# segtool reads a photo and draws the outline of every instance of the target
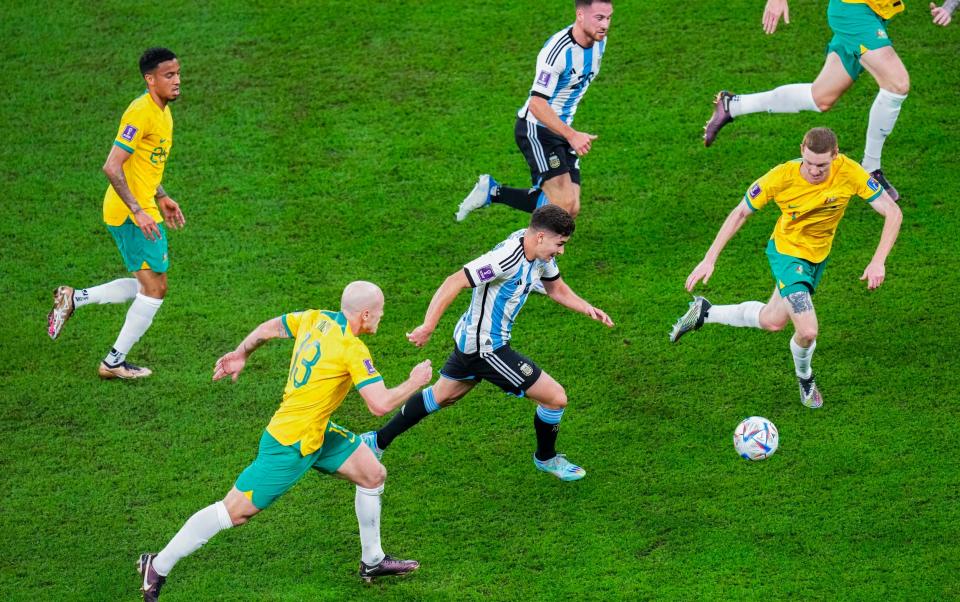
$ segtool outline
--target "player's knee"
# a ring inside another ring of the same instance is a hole
[[[761,328],[767,331],[775,332],[783,330],[788,322],[787,320],[773,319],[766,317],[761,314],[760,319],[760,324]]]
[[[815,341],[818,335],[818,328],[815,324],[811,326],[802,326],[796,328],[796,336],[797,342],[803,346],[808,346],[814,341]]]
[[[381,462],[377,462],[375,467],[370,470],[364,472],[356,484],[363,488],[374,489],[381,487],[385,482],[387,475],[386,469]]]
[[[899,95],[904,96],[908,94],[910,89],[909,74],[905,72],[902,74],[890,80],[884,87],[887,91]]]
[[[558,386],[556,391],[551,395],[549,399],[542,401],[540,404],[552,410],[563,410],[567,405],[567,397],[565,391],[562,386]]]

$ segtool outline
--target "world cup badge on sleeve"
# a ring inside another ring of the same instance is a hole
[[[364,359],[363,364],[367,371],[369,375],[375,374],[377,371],[371,359]]]
[[[536,81],[537,85],[543,86],[544,87],[548,86],[551,79],[551,73],[546,70],[542,70],[539,74]]]
[[[127,124],[124,128],[121,134],[121,138],[128,141],[133,141],[139,129],[132,125]]]

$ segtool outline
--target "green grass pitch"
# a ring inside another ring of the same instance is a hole
[[[618,322],[612,331],[538,297],[530,299],[514,330],[515,344],[564,384],[571,400],[557,445],[590,473],[584,481],[564,484],[533,469],[533,406],[486,385],[398,439],[388,452],[382,531],[386,551],[421,560],[423,568],[410,578],[363,585],[356,576],[359,548],[351,485],[310,476],[249,525],[222,533],[176,567],[164,590],[163,601],[212,600],[940,600],[960,598],[960,570],[958,296],[960,23],[935,28],[924,2],[913,0],[888,30],[913,79],[911,93],[884,153],[884,168],[903,196],[904,224],[881,289],[869,293],[858,279],[878,241],[882,218],[856,200],[846,213],[816,304],[822,327],[814,364],[827,403],[817,412],[799,405],[786,334],[709,326],[671,347],[666,332],[689,300],[682,283],[750,182],[776,164],[796,157],[804,130],[822,124],[836,129],[842,150],[858,160],[876,84],[866,75],[828,114],[755,115],[736,121],[706,150],[699,137],[716,90],[758,91],[815,77],[829,36],[824,2],[794,0],[790,24],[770,38],[761,32],[762,1],[686,3],[618,0],[602,71],[579,109],[576,125],[600,137],[583,163],[583,212],[560,266],[567,282]],[[403,336],[420,321],[432,293],[445,276],[525,224],[525,215],[500,206],[456,224],[453,211],[481,172],[522,187],[529,175],[513,140],[513,115],[528,91],[543,40],[573,19],[572,1],[386,2],[193,3],[176,2],[5,3],[0,21],[0,284],[0,600],[137,600],[136,555],[161,548],[193,512],[222,497],[249,460],[282,392],[291,344],[275,341],[256,353],[238,384],[210,383],[213,362],[264,319],[305,307],[335,308],[343,284],[359,277],[380,283],[388,300],[380,333],[366,340],[389,384],[397,384],[421,358],[443,363],[465,295],[448,311],[428,348],[417,350]],[[92,286],[124,275],[121,260],[99,216],[106,180],[100,172],[123,109],[142,89],[135,60],[148,45],[168,45],[182,57],[183,96],[173,107],[176,138],[163,184],[187,214],[187,229],[171,233],[170,294],[131,359],[156,370],[145,383],[99,382],[95,368],[121,328],[125,305],[80,309],[56,343],[46,338],[44,317],[55,285]],[[771,207],[752,218],[725,251],[704,294],[718,304],[767,298],[772,287],[763,249],[777,215]],[[771,418],[782,433],[778,454],[760,464],[739,461],[729,439],[738,420],[753,413]],[[335,418],[358,433],[381,425],[352,393]]]

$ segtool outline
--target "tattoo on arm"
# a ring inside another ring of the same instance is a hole
[[[163,198],[169,196],[165,191],[162,186],[163,185],[158,185],[156,191],[156,195],[155,195],[157,199]]]
[[[244,344],[244,352],[248,355],[261,346],[268,339],[259,337],[250,344]]]
[[[139,204],[133,196],[126,181],[123,171],[121,169],[114,173],[107,174],[108,179],[120,198],[128,207],[133,214],[142,210]]]
[[[811,295],[808,291],[801,291],[799,292],[791,293],[786,298],[790,304],[793,312],[798,314],[813,310]]]

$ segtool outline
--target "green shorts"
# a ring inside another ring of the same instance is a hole
[[[863,70],[859,59],[864,52],[892,45],[886,30],[886,22],[866,4],[856,3],[847,3],[840,0],[830,0],[827,14],[829,25],[834,34],[826,49],[827,54],[833,52],[838,55],[845,69],[852,79],[856,80]]]
[[[280,444],[269,432],[264,431],[260,441],[258,454],[255,460],[238,477],[235,484],[236,488],[245,494],[258,509],[264,510],[287,491],[311,468],[327,474],[334,474],[362,443],[361,437],[329,421],[321,448],[305,456],[300,454],[300,442],[287,446]]]
[[[780,253],[776,248],[774,240],[770,239],[767,246],[766,253],[776,285],[781,297],[785,297],[794,292],[807,291],[813,294],[820,282],[828,259],[817,264],[803,259]]]
[[[167,235],[163,223],[157,224],[161,236],[152,241],[147,240],[140,228],[128,218],[119,226],[107,226],[115,241],[128,271],[134,272],[145,269],[149,269],[157,273],[165,273],[169,267]]]

